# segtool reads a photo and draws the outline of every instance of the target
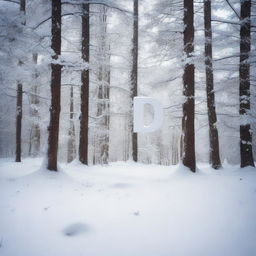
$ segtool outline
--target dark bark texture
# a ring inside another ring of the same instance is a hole
[[[61,65],[52,63],[51,66],[51,98],[50,117],[50,121],[48,129],[49,133],[48,142],[48,164],[47,168],[52,171],[57,171],[57,158],[58,150],[59,128],[59,120],[61,105],[60,107],[61,89]],[[56,55],[52,56],[53,60],[57,60],[61,53],[61,0],[53,0],[52,3],[52,36],[51,47]]]
[[[16,115],[16,157],[15,161],[17,162],[21,162],[21,140],[22,122],[22,95],[23,93],[22,84],[18,83],[17,88],[17,98]]]
[[[189,168],[192,172],[196,172],[195,147],[195,141],[194,120],[195,112],[194,95],[195,91],[194,84],[195,84],[194,77],[195,68],[190,58],[193,56],[194,48],[194,13],[193,0],[184,0],[184,53],[186,58],[183,77],[183,83],[184,87],[183,90],[183,94],[185,97],[185,101],[183,105],[183,116],[182,120],[183,140],[183,154],[182,161],[185,166]]]
[[[240,147],[241,163],[241,167],[254,166],[254,163],[252,149],[252,136],[250,124],[246,121],[247,117],[246,118],[247,113],[250,109],[250,66],[249,59],[251,48],[251,0],[245,0],[241,2],[241,15],[240,38],[240,60],[239,75],[240,85],[239,89],[240,97],[240,114],[243,123],[240,127]]]
[[[82,71],[81,78],[82,83],[81,90],[81,106],[80,125],[80,129],[79,150],[79,159],[82,164],[88,165],[88,149],[89,143],[88,139],[89,135],[89,69],[87,69]],[[90,6],[88,3],[82,5],[82,13],[83,11],[82,18],[82,58],[85,62],[89,63],[90,51],[90,18],[89,16]]]
[[[22,102],[23,86],[21,82],[18,82],[17,85],[17,95],[16,114],[16,148],[15,161],[17,162],[21,162],[21,142],[22,124]],[[24,16],[26,9],[26,1],[24,0],[20,0],[20,10],[23,14]],[[23,64],[22,61],[19,60],[18,66]],[[25,25],[25,16],[24,19],[22,23],[22,25]]]
[[[137,96],[138,90],[138,18],[139,20],[138,11],[138,0],[134,0],[133,21],[133,32],[132,53],[132,61],[131,82],[131,98],[132,102],[133,102],[133,98]],[[138,134],[133,132],[133,122],[132,125],[132,153],[132,157],[133,161],[137,162],[138,160]],[[133,103],[132,104],[133,107]]]
[[[20,0],[20,11],[24,12],[25,14],[26,6],[26,0]]]
[[[204,0],[204,20],[205,42],[205,58],[206,78],[206,82],[207,104],[208,113],[209,129],[210,153],[210,163],[214,169],[218,169],[221,167],[221,163],[219,153],[219,143],[217,126],[217,119],[215,105],[214,79],[213,73],[212,52],[212,38],[211,15],[211,1]]]

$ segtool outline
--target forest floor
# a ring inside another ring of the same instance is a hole
[[[195,174],[191,173],[182,166],[160,166],[118,162],[105,166],[85,167],[76,162],[66,165],[61,165],[61,170],[57,173],[47,171],[40,167],[42,163],[42,159],[26,159],[21,163],[15,163],[10,159],[0,159],[0,256],[143,256],[251,256],[256,254],[256,170],[252,168],[246,168],[242,170],[236,166],[225,165],[223,169],[218,171],[212,170],[209,165],[199,164],[199,171]]]

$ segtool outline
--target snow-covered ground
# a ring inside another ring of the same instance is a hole
[[[226,165],[221,171],[214,171],[207,165],[199,165],[199,171],[195,174],[191,173],[180,166],[168,167],[118,162],[105,167],[98,166],[90,167],[85,167],[76,162],[69,165],[61,165],[62,171],[55,173],[40,169],[42,159],[26,159],[21,163],[15,163],[8,159],[1,159],[0,164],[0,256],[150,256],[251,256],[256,255],[256,170],[252,168],[241,169]]]

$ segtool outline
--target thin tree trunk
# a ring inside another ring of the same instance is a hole
[[[107,85],[105,88],[104,93],[104,97],[106,101],[105,104],[105,109],[104,124],[106,131],[104,140],[104,144],[102,150],[102,159],[105,164],[109,162],[109,142],[110,116],[110,68],[107,73]]]
[[[19,162],[21,162],[21,139],[22,121],[22,95],[23,93],[22,88],[22,84],[19,83],[17,86],[17,98],[16,115],[16,160],[14,161]]]
[[[39,103],[37,78],[39,77],[39,75],[36,68],[35,69],[34,77],[35,83],[32,89],[31,102],[31,115],[33,119],[33,122],[31,130],[29,154],[35,157],[39,155],[40,147],[40,136],[39,117]],[[33,54],[33,61],[36,66],[37,64],[37,62],[38,54],[34,53],[36,54]]]
[[[17,162],[21,162],[21,141],[22,123],[22,101],[23,87],[21,82],[18,82],[17,85],[17,95],[16,114],[16,154],[15,161]],[[22,25],[25,25],[25,17],[26,5],[26,1],[24,0],[20,0],[20,11],[24,16],[24,20],[22,21]],[[22,61],[19,60],[18,66],[23,64]]]
[[[49,132],[48,143],[48,164],[47,168],[52,171],[57,171],[57,159],[58,149],[59,127],[60,106],[61,88],[61,65],[53,63],[51,65],[51,96],[50,119],[50,123],[48,128]],[[52,38],[51,47],[54,53],[53,60],[57,60],[61,53],[61,0],[53,0],[52,3]]]
[[[109,155],[109,118],[110,114],[109,105],[109,100],[110,70],[109,65],[110,67],[109,47],[107,39],[107,7],[102,6],[100,10],[101,13],[99,22],[101,38],[99,44],[100,65],[98,75],[99,87],[98,94],[97,115],[101,117],[99,124],[100,134],[98,134],[99,138],[100,156],[99,162],[102,164],[107,164]]]
[[[131,101],[133,102],[133,98],[137,96],[138,90],[138,23],[139,19],[138,12],[138,0],[134,0],[133,5],[134,3],[133,18],[133,33],[132,54],[132,61],[131,82]],[[138,160],[138,134],[133,132],[133,123],[131,124],[132,130],[131,128],[132,136],[132,157],[133,161],[137,162]],[[133,107],[133,103],[132,104]]]
[[[76,153],[75,140],[75,133],[74,116],[74,98],[73,87],[71,84],[70,91],[70,126],[68,134],[69,138],[68,139],[68,154],[67,159],[68,163],[73,161],[75,158]]]
[[[88,139],[89,127],[89,68],[82,71],[81,78],[82,82],[81,91],[81,106],[80,127],[80,131],[79,152],[79,159],[82,164],[88,165],[88,149],[89,143]],[[89,16],[90,6],[88,3],[82,5],[82,13],[83,11],[82,20],[82,58],[85,62],[89,63],[90,45],[90,18]]]
[[[250,125],[247,119],[247,115],[250,110],[250,66],[249,59],[251,48],[251,2],[250,0],[241,1],[241,16],[240,39],[240,62],[239,75],[240,85],[239,89],[240,97],[240,114],[243,122],[240,126],[240,147],[241,163],[241,167],[254,166],[254,163],[252,149],[252,134]]]
[[[108,162],[109,150],[109,78],[108,81],[101,81],[101,83],[99,87],[98,98],[99,99],[97,115],[103,117],[102,122],[100,122],[100,127],[101,125],[100,132],[104,134],[99,134],[100,140],[100,163],[105,164],[109,163]]]
[[[32,145],[32,140],[33,126],[32,126],[30,130],[29,141],[29,148],[28,153],[29,157],[31,157]]]
[[[182,160],[184,165],[189,168],[192,172],[196,172],[195,147],[195,139],[194,122],[195,110],[194,97],[195,93],[194,80],[194,65],[190,58],[193,57],[194,47],[194,13],[193,0],[184,0],[184,52],[186,57],[184,70],[183,81],[184,86],[183,90],[183,94],[186,98],[183,106],[183,117],[182,121],[183,139],[183,148],[184,146],[183,158]]]
[[[217,119],[215,105],[214,79],[213,73],[212,52],[212,38],[211,15],[211,1],[204,0],[204,20],[205,42],[205,58],[206,80],[207,104],[208,112],[209,130],[210,152],[210,163],[214,169],[218,169],[221,167],[221,163],[219,153],[219,143],[217,126]]]

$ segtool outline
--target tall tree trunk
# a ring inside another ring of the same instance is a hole
[[[99,131],[98,138],[99,136],[100,157],[99,162],[102,164],[108,164],[109,148],[109,119],[110,115],[109,104],[110,68],[109,46],[107,39],[107,7],[102,6],[100,10],[101,13],[99,22],[101,39],[100,37],[99,47],[98,52],[99,50],[100,65],[98,75],[99,86],[98,93],[97,116],[101,117],[99,123]]]
[[[241,163],[241,167],[254,166],[254,163],[252,149],[252,134],[250,124],[247,118],[247,113],[250,109],[250,66],[249,59],[251,48],[251,0],[245,0],[241,2],[241,14],[240,19],[241,17],[240,38],[240,62],[239,75],[240,85],[239,89],[240,97],[240,115],[243,123],[240,126],[240,147]]]
[[[36,67],[35,67],[35,72],[33,76],[35,83],[32,89],[31,102],[31,115],[33,119],[32,128],[31,126],[30,146],[29,155],[31,155],[34,157],[38,156],[40,151],[40,135],[39,116],[39,101],[38,92],[39,94],[37,79],[39,76],[39,74]],[[36,66],[37,64],[38,54],[34,52],[33,57],[33,61],[35,65]]]
[[[16,115],[16,157],[15,161],[17,162],[21,162],[21,139],[22,121],[22,95],[23,93],[22,84],[18,83],[17,88],[17,98]]]
[[[195,147],[195,135],[194,124],[195,110],[194,97],[195,93],[194,76],[194,65],[191,59],[193,57],[194,47],[194,6],[193,8],[194,0],[184,0],[184,52],[186,57],[184,70],[183,81],[184,88],[183,89],[183,94],[185,97],[185,101],[183,105],[183,117],[182,121],[183,139],[183,145],[184,151],[182,160],[184,165],[189,168],[192,172],[196,172]]]
[[[101,119],[102,119],[99,124],[100,126],[99,142],[100,150],[100,163],[105,164],[109,163],[108,162],[109,150],[109,84],[109,80],[106,81],[102,80],[99,86],[98,97],[99,101],[97,114],[98,116],[102,116]]]
[[[205,58],[206,80],[207,106],[208,110],[209,131],[210,151],[210,163],[214,169],[218,169],[221,167],[221,163],[219,153],[219,143],[217,126],[217,119],[215,105],[214,79],[213,73],[212,52],[212,38],[211,15],[211,1],[207,0],[204,0],[204,20],[205,42]]]
[[[57,171],[57,159],[58,149],[59,127],[60,106],[61,90],[61,65],[59,64],[51,63],[51,98],[50,117],[50,121],[48,129],[49,130],[48,145],[48,164],[47,168],[53,171]],[[51,47],[54,53],[53,60],[57,60],[61,53],[61,0],[53,0],[52,3],[52,36]]]
[[[74,98],[73,87],[71,84],[70,91],[70,127],[68,133],[68,154],[67,159],[68,163],[73,161],[75,158],[76,153],[75,140],[75,133],[74,116]]]
[[[139,19],[138,12],[138,0],[134,0],[133,5],[134,10],[133,11],[133,32],[132,53],[132,61],[131,82],[131,101],[133,102],[133,98],[137,96],[138,90],[138,23]],[[138,160],[138,134],[133,132],[133,123],[131,124],[132,130],[131,128],[132,136],[132,157],[133,161],[137,162]],[[133,107],[133,103],[132,104]]]
[[[22,123],[22,101],[23,87],[21,82],[19,81],[17,84],[17,95],[16,114],[16,154],[15,161],[17,162],[21,162],[21,141]],[[22,25],[25,25],[25,19],[26,5],[26,1],[24,0],[20,0],[20,11],[24,17],[23,18]],[[22,61],[19,60],[18,66],[23,64]]]
[[[88,165],[88,149],[89,143],[88,139],[89,127],[89,68],[82,71],[81,78],[82,83],[81,90],[81,106],[80,127],[80,131],[79,152],[79,159],[82,164]],[[89,3],[82,5],[82,13],[83,11],[82,20],[82,58],[85,62],[89,63],[90,45],[90,16],[89,18],[90,12],[90,7]]]

